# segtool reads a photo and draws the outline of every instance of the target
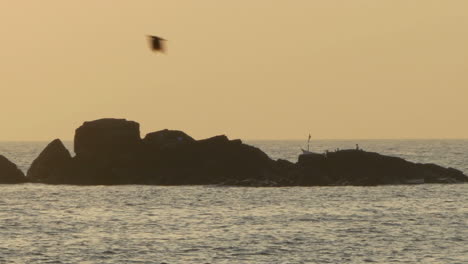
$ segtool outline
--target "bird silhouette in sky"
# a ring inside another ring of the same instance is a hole
[[[164,43],[166,40],[157,36],[155,36],[149,35],[148,38],[150,44],[150,48],[155,52],[160,52],[164,53],[165,52],[165,48]]]

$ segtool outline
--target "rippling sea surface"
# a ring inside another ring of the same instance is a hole
[[[0,263],[468,263],[468,184],[443,185],[435,184],[398,186],[358,187],[307,187],[261,188],[198,186],[94,186],[90,187],[68,186],[53,186],[38,184],[0,185]],[[371,140],[345,141],[318,141],[311,144],[311,150],[318,151],[351,148],[357,143],[366,150],[397,156],[416,162],[430,162],[459,169],[468,174],[468,140]],[[48,142],[1,142],[0,152],[18,165],[24,171]],[[247,143],[260,147],[272,157],[296,161],[302,141],[252,141]]]

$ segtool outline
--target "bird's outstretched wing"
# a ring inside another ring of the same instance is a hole
[[[150,46],[151,49],[156,52],[165,52],[164,42],[166,41],[165,39],[155,36],[153,36],[149,35],[148,38]]]

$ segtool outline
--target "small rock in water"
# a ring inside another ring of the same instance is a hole
[[[24,173],[12,162],[2,155],[0,155],[0,184],[8,184],[21,183],[26,182],[26,179]]]

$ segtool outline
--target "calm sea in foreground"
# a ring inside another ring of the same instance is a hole
[[[468,263],[468,184],[443,185],[435,184],[404,186],[354,187],[313,187],[257,188],[202,186],[95,186],[89,187],[67,186],[51,186],[39,184],[0,185],[0,263]],[[459,169],[468,175],[468,140],[337,140],[312,142],[311,150],[318,151],[353,148],[358,142],[362,149],[400,157],[417,162],[434,163]],[[0,152],[25,171],[47,142],[0,142]],[[259,147],[275,159],[280,158],[296,161],[303,141],[248,141],[248,143]]]

